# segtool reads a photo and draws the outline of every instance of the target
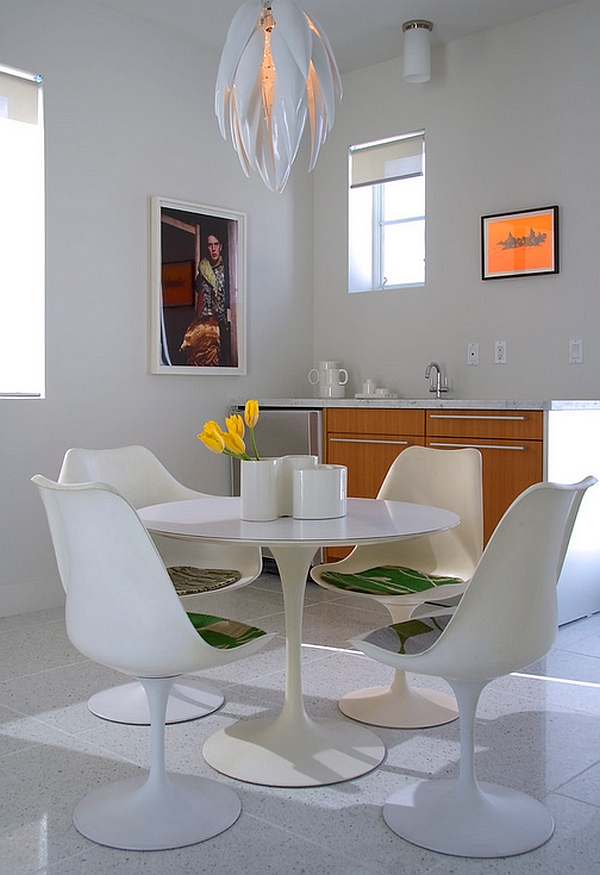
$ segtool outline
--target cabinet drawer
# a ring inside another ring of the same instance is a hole
[[[416,409],[388,409],[331,408],[326,410],[326,432],[331,433],[357,434],[374,436],[397,435],[423,435],[425,426],[425,411]]]
[[[543,440],[543,412],[530,410],[501,411],[491,410],[427,410],[427,437],[453,437],[478,439]]]

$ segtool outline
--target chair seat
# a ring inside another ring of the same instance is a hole
[[[211,646],[218,649],[231,649],[242,646],[252,640],[268,634],[262,629],[237,621],[210,615],[188,612],[187,616],[199,635]]]
[[[201,568],[187,565],[185,566],[169,566],[167,570],[178,596],[186,596],[208,592],[235,583],[241,579],[241,573],[234,569]]]
[[[322,571],[321,576],[323,581],[344,590],[376,596],[405,595],[428,590],[436,587],[450,585],[461,585],[466,582],[458,577],[429,574],[406,567],[387,565],[367,569],[357,573],[343,573],[332,571]]]

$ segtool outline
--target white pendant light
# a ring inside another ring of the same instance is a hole
[[[215,110],[222,136],[226,139],[229,134],[245,174],[255,167],[270,190],[283,191],[297,153],[307,117],[311,131],[311,152],[309,170],[313,170],[321,146],[333,124],[336,98],[340,100],[342,92],[341,77],[329,42],[321,27],[291,0],[246,0],[232,20],[220,60],[215,91]]]
[[[404,70],[403,74],[406,81],[413,83],[419,83],[429,81],[431,73],[430,64],[430,34],[434,26],[430,21],[420,20],[412,20],[404,23],[402,27],[404,34]]]

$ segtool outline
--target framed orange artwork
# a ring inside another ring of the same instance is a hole
[[[485,216],[481,217],[482,273],[482,280],[559,273],[558,246],[558,205],[550,207]]]

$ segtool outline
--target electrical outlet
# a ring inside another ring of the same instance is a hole
[[[495,358],[494,360],[496,364],[506,364],[507,346],[506,341],[495,341]]]
[[[583,340],[571,340],[569,343],[569,363],[576,364],[583,363]]]
[[[467,350],[467,365],[479,365],[479,344],[475,342],[470,342],[472,343],[468,343]]]

